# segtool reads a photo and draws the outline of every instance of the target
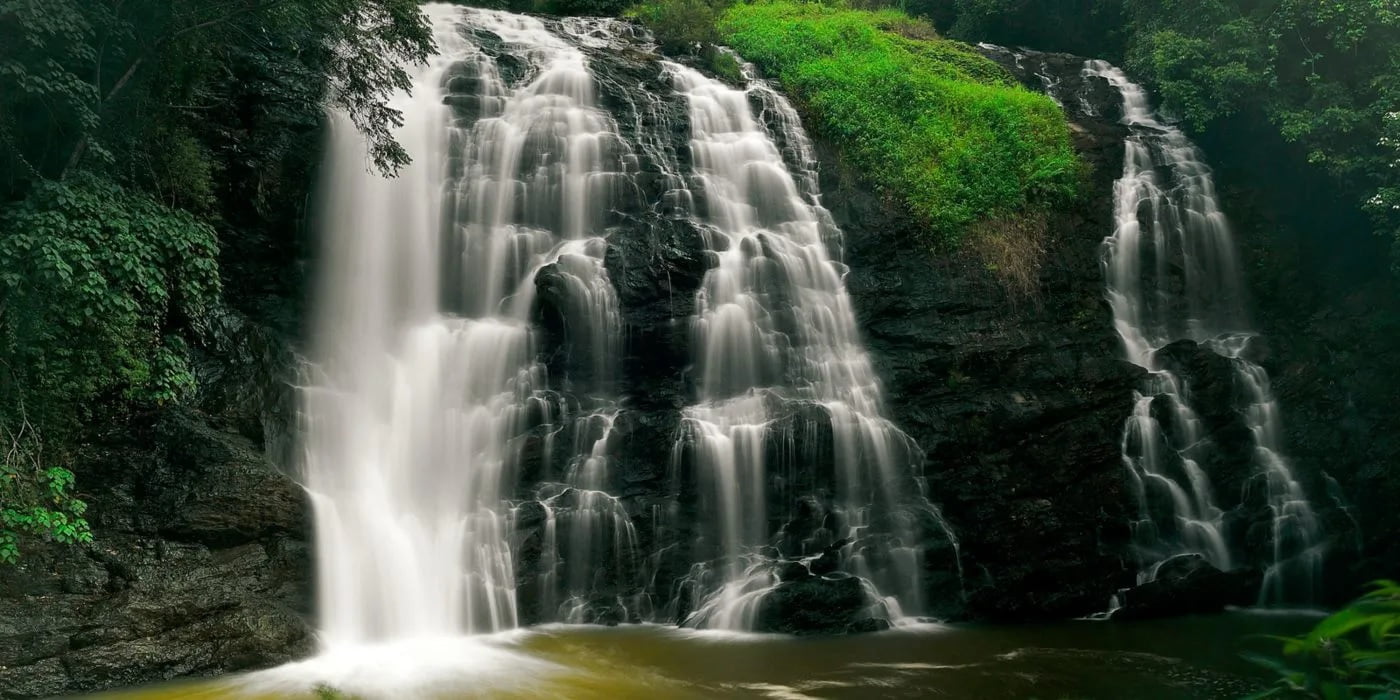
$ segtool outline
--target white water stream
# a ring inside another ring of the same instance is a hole
[[[601,260],[606,244],[597,231],[599,213],[624,165],[612,122],[594,106],[593,83],[580,52],[532,17],[427,4],[439,51],[425,66],[413,67],[413,92],[394,101],[406,119],[397,136],[415,160],[396,180],[367,172],[360,135],[338,121],[325,168],[325,242],[312,374],[303,392],[305,479],[315,505],[319,624],[325,647],[509,629],[518,624],[507,500],[516,488],[520,435],[539,424],[562,426],[567,419],[537,358],[530,320],[539,272],[548,267],[564,287],[570,326],[593,363],[591,395],[607,397],[619,334],[617,302]],[[528,83],[514,89],[502,78],[497,61],[464,37],[468,29],[490,32],[534,72]],[[584,488],[596,482],[607,461],[603,449],[589,444],[573,478]],[[597,442],[606,443],[609,402],[604,398],[577,418]],[[469,101],[478,118],[459,121],[451,105]]]
[[[393,100],[405,119],[396,134],[414,161],[394,180],[369,172],[361,136],[337,116],[323,171],[323,252],[311,362],[301,391],[303,477],[315,507],[318,621],[326,651],[512,629],[527,618],[573,622],[653,619],[641,548],[670,537],[656,504],[647,543],[614,486],[613,447],[627,405],[618,388],[625,377],[622,314],[604,262],[621,208],[648,209],[699,230],[714,262],[698,294],[693,335],[697,397],[684,410],[675,452],[694,450],[705,568],[719,561],[684,622],[696,626],[746,630],[781,564],[827,557],[820,575],[859,576],[877,617],[894,618],[923,611],[923,539],[932,528],[956,545],[918,477],[922,451],[886,417],[878,379],[858,333],[838,254],[841,234],[819,202],[814,154],[791,105],[755,75],[738,89],[674,63],[649,63],[669,90],[632,84],[626,70],[600,75],[593,64],[603,52],[636,43],[628,25],[614,20],[556,20],[442,4],[424,5],[439,49],[426,65],[411,67],[412,91]],[[799,498],[822,510],[821,526],[780,559],[770,550]],[[689,160],[679,157],[672,129],[689,126]],[[643,181],[663,180],[655,202],[637,202]],[[792,483],[797,472],[827,474],[802,492]],[[786,473],[771,461],[786,454]]]
[[[1233,368],[1235,403],[1254,439],[1253,473],[1238,500],[1249,503],[1252,489],[1261,489],[1272,519],[1272,553],[1260,598],[1260,603],[1311,602],[1320,576],[1323,544],[1318,521],[1283,452],[1280,411],[1265,370],[1245,356],[1254,333],[1248,325],[1242,279],[1228,222],[1219,206],[1212,175],[1200,152],[1179,128],[1160,119],[1151,106],[1146,91],[1114,66],[1102,61],[1089,61],[1084,75],[1105,78],[1122,96],[1123,122],[1132,129],[1125,141],[1124,172],[1115,184],[1115,230],[1105,241],[1103,261],[1114,322],[1129,360],[1150,372],[1123,432],[1123,459],[1132,476],[1141,514],[1132,527],[1140,561],[1140,581],[1151,580],[1160,564],[1176,554],[1198,553],[1223,571],[1236,567],[1239,557],[1226,540],[1224,495],[1213,492],[1212,480],[1201,465],[1213,445],[1206,441],[1189,386],[1161,360],[1160,351],[1176,341],[1191,340],[1227,359]]]
[[[708,512],[716,518],[721,574],[687,624],[730,629],[750,629],[759,604],[777,581],[775,572],[759,550],[772,541],[770,496],[780,478],[769,463],[771,445],[796,439],[783,426],[797,403],[817,407],[830,426],[835,484],[830,504],[837,530],[825,532],[825,545],[871,533],[875,511],[893,515],[886,542],[863,550],[878,553],[873,561],[848,544],[843,568],[867,580],[884,596],[882,617],[922,611],[921,549],[914,524],[903,519],[910,504],[942,523],[914,475],[922,459],[918,446],[886,418],[879,382],[861,340],[843,278],[845,267],[828,253],[840,244],[840,233],[820,204],[810,145],[792,106],[749,70],[742,90],[675,63],[666,66],[688,106],[694,173],[703,207],[697,220],[718,263],[708,272],[698,298],[695,326],[699,401],[683,412],[691,431],[682,442],[693,442]]]

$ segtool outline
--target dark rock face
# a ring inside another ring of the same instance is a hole
[[[879,603],[864,587],[860,579],[844,574],[834,573],[823,576],[807,575],[784,581],[765,596],[759,604],[754,631],[806,635],[837,634],[879,631],[890,627],[886,619],[872,617],[872,611]]]
[[[1114,591],[1132,582],[1132,563],[1126,559],[1130,497],[1120,456],[1121,431],[1142,371],[1124,361],[1104,297],[1099,244],[1112,230],[1112,183],[1121,172],[1123,127],[1084,116],[1072,125],[1075,146],[1090,168],[1084,201],[1052,220],[1036,299],[1012,299],[971,255],[928,252],[918,242],[917,227],[897,207],[866,192],[830,149],[821,149],[824,201],[845,231],[849,286],[870,350],[878,365],[895,420],[926,450],[929,491],[960,538],[966,607],[955,592],[944,593],[951,615],[1014,620],[1082,615],[1103,609]],[[1064,58],[1067,73],[1077,77],[1083,59]],[[1095,111],[1112,112],[1114,95]]]
[[[89,502],[96,543],[85,551],[55,546],[27,551],[20,566],[0,568],[0,698],[46,697],[193,675],[221,673],[282,663],[309,651],[309,558],[305,542],[307,509],[301,488],[273,470],[253,444],[241,436],[213,428],[203,416],[171,410],[136,435],[117,435],[90,447],[80,489]]]
[[[1249,278],[1258,323],[1268,339],[1268,354],[1256,360],[1269,370],[1276,395],[1281,404],[1289,458],[1299,467],[1326,536],[1322,602],[1336,605],[1354,598],[1367,581],[1400,576],[1400,471],[1400,400],[1400,284],[1385,264],[1388,252],[1381,237],[1365,235],[1366,223],[1332,220],[1315,224],[1252,187],[1255,170],[1218,169],[1222,192],[1238,223],[1236,230],[1248,258],[1257,261]],[[1294,206],[1333,212],[1339,205],[1323,196],[1299,199]]]
[[[1224,572],[1211,565],[1201,555],[1185,554],[1168,559],[1159,565],[1153,581],[1122,591],[1122,607],[1114,613],[1113,619],[1141,619],[1182,615],[1221,612],[1228,605],[1249,605],[1255,601],[1262,577],[1259,571],[1252,569],[1242,569]]]
[[[1392,426],[1400,425],[1400,385],[1400,300],[1383,241],[1370,235],[1371,226],[1321,173],[1301,166],[1306,156],[1282,141],[1270,141],[1266,130],[1241,116],[1197,140],[1209,156],[1223,210],[1229,215],[1252,298],[1253,323],[1261,334],[1248,346],[1247,357],[1267,370],[1282,411],[1286,455],[1321,523],[1324,579],[1316,603],[1339,604],[1353,598],[1367,580],[1400,576],[1400,486],[1392,466],[1400,462],[1400,440]],[[1271,562],[1274,534],[1263,488],[1255,482],[1248,427],[1231,405],[1240,390],[1226,359],[1186,341],[1161,350],[1163,360],[1187,381],[1211,448],[1209,463],[1201,465],[1211,476],[1217,494],[1228,494],[1224,529],[1229,548],[1251,562]],[[1121,117],[1115,94],[1102,81],[1081,76],[1082,57],[1008,50],[987,46],[983,52],[1007,68],[1026,86],[1054,95],[1077,123],[1099,129]]]

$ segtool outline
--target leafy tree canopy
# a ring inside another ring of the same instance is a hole
[[[82,502],[71,496],[74,475],[62,467],[83,423],[104,405],[155,406],[179,400],[195,387],[188,354],[221,301],[220,249],[238,251],[231,264],[274,246],[260,226],[276,219],[289,235],[300,209],[294,193],[305,189],[307,155],[327,106],[343,110],[369,141],[370,166],[390,175],[409,160],[392,135],[402,118],[387,99],[410,84],[404,65],[423,60],[432,48],[431,31],[415,0],[0,0],[0,433],[9,449],[0,465],[0,562],[16,558],[21,537],[43,536],[71,543],[88,538]]]
[[[400,62],[420,60],[431,48],[431,34],[414,0],[4,0],[0,2],[0,99],[3,103],[0,137],[22,176],[60,178],[90,159],[109,166],[142,141],[148,144],[195,112],[219,106],[211,99],[227,93],[226,85],[244,61],[283,62],[283,79],[323,75],[330,85],[318,85],[332,104],[345,110],[369,139],[376,166],[391,173],[408,159],[390,134],[402,117],[384,102],[391,93],[409,84]]]

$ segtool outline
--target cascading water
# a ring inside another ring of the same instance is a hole
[[[955,542],[919,480],[920,449],[885,417],[878,381],[859,337],[839,261],[840,233],[819,201],[814,155],[792,106],[749,70],[746,89],[736,89],[656,56],[633,25],[610,19],[547,19],[432,3],[425,6],[439,49],[427,65],[411,67],[413,91],[394,100],[406,120],[396,134],[415,161],[395,180],[366,173],[364,147],[352,128],[337,122],[324,170],[325,250],[312,362],[302,391],[304,479],[315,505],[321,634],[328,649],[500,630],[535,621],[601,622],[667,619],[704,627],[751,628],[759,605],[794,563],[812,580],[858,584],[859,609],[884,620],[923,611],[927,541]],[[655,498],[637,480],[665,478],[667,463],[617,462],[619,445],[637,450],[639,426],[657,425],[657,405],[637,419],[629,376],[621,300],[608,271],[620,260],[644,260],[658,251],[693,262],[695,404],[683,408],[672,462],[692,462],[685,487],[698,503],[693,522],[680,523],[678,493]],[[663,235],[692,249],[657,248]],[[665,613],[652,609],[655,595],[669,603]]]
[[[777,554],[810,563],[826,551],[839,549],[843,567],[888,595],[872,613],[886,618],[921,610],[920,516],[935,523],[953,540],[914,476],[920,458],[917,446],[884,416],[879,383],[862,344],[842,278],[844,267],[829,257],[828,246],[838,247],[840,234],[818,200],[811,147],[790,104],[747,69],[747,89],[736,89],[682,65],[665,66],[688,106],[695,199],[701,203],[697,221],[716,261],[698,294],[694,336],[699,401],[683,412],[686,428],[676,451],[691,450],[711,526],[705,531],[719,566],[698,565],[692,576],[701,599],[686,625],[749,630],[764,598],[779,580],[771,545],[778,540]],[[820,526],[784,546],[772,522],[787,513],[769,511],[773,497],[797,499],[796,490],[783,488],[791,478],[776,465],[785,448],[813,472],[831,468],[832,484],[814,509],[825,512]],[[820,437],[799,437],[799,422]],[[827,466],[813,460],[824,449]]]
[[[593,83],[581,53],[535,18],[445,5],[426,5],[439,52],[425,65],[412,68],[413,92],[394,101],[406,120],[397,135],[415,161],[395,180],[366,173],[364,148],[354,130],[337,121],[325,168],[326,243],[312,376],[303,391],[305,481],[316,510],[319,620],[325,647],[506,629],[518,625],[508,499],[514,494],[523,446],[531,433],[551,437],[570,428],[586,446],[568,480],[582,489],[595,488],[607,466],[606,443],[615,401],[609,398],[620,330],[617,302],[604,267],[601,225],[611,192],[627,166],[628,154],[608,116],[594,106]],[[568,397],[550,388],[536,346],[537,285],[554,297],[582,366]],[[573,504],[574,536],[586,549],[598,508],[613,516],[610,501],[590,491]],[[498,56],[467,36],[487,34],[499,41]],[[512,86],[499,56],[529,79]]]
[[[1211,172],[1199,152],[1180,129],[1157,118],[1144,91],[1117,68],[1102,61],[1088,61],[1084,76],[1103,78],[1122,95],[1123,121],[1131,130],[1125,141],[1124,171],[1114,187],[1115,229],[1104,245],[1104,266],[1114,322],[1129,360],[1150,372],[1123,432],[1123,456],[1139,501],[1140,517],[1132,526],[1140,563],[1140,581],[1151,580],[1162,563],[1177,554],[1199,554],[1221,570],[1239,564],[1224,511],[1202,464],[1213,446],[1205,439],[1189,386],[1164,358],[1164,349],[1178,341],[1190,340],[1227,359],[1233,370],[1237,406],[1253,438],[1253,474],[1245,483],[1244,503],[1260,495],[1271,513],[1270,551],[1260,603],[1311,601],[1322,564],[1322,540],[1317,518],[1283,454],[1279,410],[1264,369],[1244,356],[1253,334],[1247,324],[1241,277],[1226,216],[1219,210]]]

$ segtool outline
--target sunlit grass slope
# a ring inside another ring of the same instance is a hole
[[[894,10],[864,11],[833,4],[763,1],[732,5],[719,19],[720,38],[777,80],[804,107],[813,127],[835,142],[858,169],[886,194],[900,199],[927,223],[933,245],[956,245],[972,224],[992,220],[1011,222],[1035,218],[1075,195],[1079,171],[1063,112],[1049,99],[1018,86],[1000,67],[963,44],[939,38],[931,26]]]

